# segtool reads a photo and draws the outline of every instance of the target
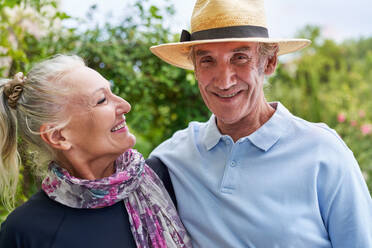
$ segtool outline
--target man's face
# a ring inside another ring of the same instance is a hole
[[[235,124],[244,118],[256,112],[264,102],[263,85],[266,60],[263,65],[259,62],[258,43],[244,42],[227,42],[225,43],[211,43],[198,45],[194,47],[195,68],[195,73],[201,94],[207,107],[215,114],[218,124]]]

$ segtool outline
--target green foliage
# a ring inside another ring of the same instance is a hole
[[[5,76],[12,75],[19,71],[27,71],[34,60],[35,56],[39,56],[39,51],[34,48],[35,44],[41,47],[45,42],[38,43],[46,34],[56,37],[53,39],[58,39],[58,35],[54,36],[56,33],[61,31],[57,24],[61,19],[68,18],[66,14],[56,11],[57,0],[6,0],[1,4],[0,13],[0,58],[10,63],[4,65],[0,62],[0,75]],[[48,45],[51,46],[54,42],[49,42]]]
[[[210,114],[203,103],[198,91],[192,71],[187,71],[167,65],[152,54],[149,49],[152,45],[176,41],[179,37],[170,33],[168,29],[162,26],[162,17],[172,14],[172,8],[168,7],[166,12],[161,15],[159,8],[150,5],[147,9],[138,3],[133,8],[128,7],[128,12],[135,13],[117,25],[106,24],[104,27],[86,31],[81,37],[81,45],[77,53],[85,58],[89,66],[100,72],[103,76],[113,82],[113,91],[128,101],[132,106],[132,110],[127,116],[127,120],[130,126],[135,132],[138,139],[137,147],[145,156],[158,144],[177,130],[184,128],[192,120],[206,120]],[[131,16],[140,17],[135,19]]]
[[[372,103],[370,99],[372,91],[372,74],[370,69],[372,65],[372,38],[349,41],[339,44],[331,40],[322,39],[319,28],[309,26],[300,32],[306,38],[310,38],[315,41],[313,46],[303,51],[300,56],[281,64],[273,77],[269,79],[266,95],[273,100],[279,100],[295,114],[307,120],[315,122],[324,122],[337,131],[354,153],[367,180],[368,186],[372,191],[372,161],[371,132],[368,127],[372,121]]]
[[[0,10],[5,7],[14,7],[16,5],[21,3],[21,0],[0,0]]]

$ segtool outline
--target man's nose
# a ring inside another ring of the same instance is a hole
[[[215,84],[219,89],[224,90],[228,89],[235,85],[236,83],[236,74],[232,67],[228,65],[220,65],[218,68],[218,75],[216,79],[216,84]]]

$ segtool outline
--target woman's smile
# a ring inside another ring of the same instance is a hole
[[[113,128],[112,127],[111,132],[119,132],[117,133],[125,132],[129,129],[127,128],[125,120],[124,120],[121,122]]]

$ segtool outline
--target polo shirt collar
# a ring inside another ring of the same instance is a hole
[[[247,139],[254,145],[260,149],[266,152],[279,140],[282,135],[286,133],[289,127],[288,125],[290,113],[280,102],[273,102],[269,104],[275,108],[276,110],[270,119],[265,123],[257,130],[253,133],[248,136],[240,138],[239,141],[243,141]],[[212,149],[213,147],[217,145],[222,136],[217,127],[215,117],[213,113],[208,122],[205,130],[203,139],[205,145],[208,150]]]
[[[205,130],[204,137],[203,136],[204,143],[207,149],[208,150],[212,149],[215,145],[216,146],[222,136],[216,124],[215,114],[212,114],[208,122]]]
[[[286,133],[289,128],[290,112],[279,102],[274,102],[269,104],[275,108],[276,105],[276,110],[270,119],[265,123],[258,129],[253,133],[246,137],[251,141],[251,143],[255,146],[266,152],[279,140],[282,135]]]

